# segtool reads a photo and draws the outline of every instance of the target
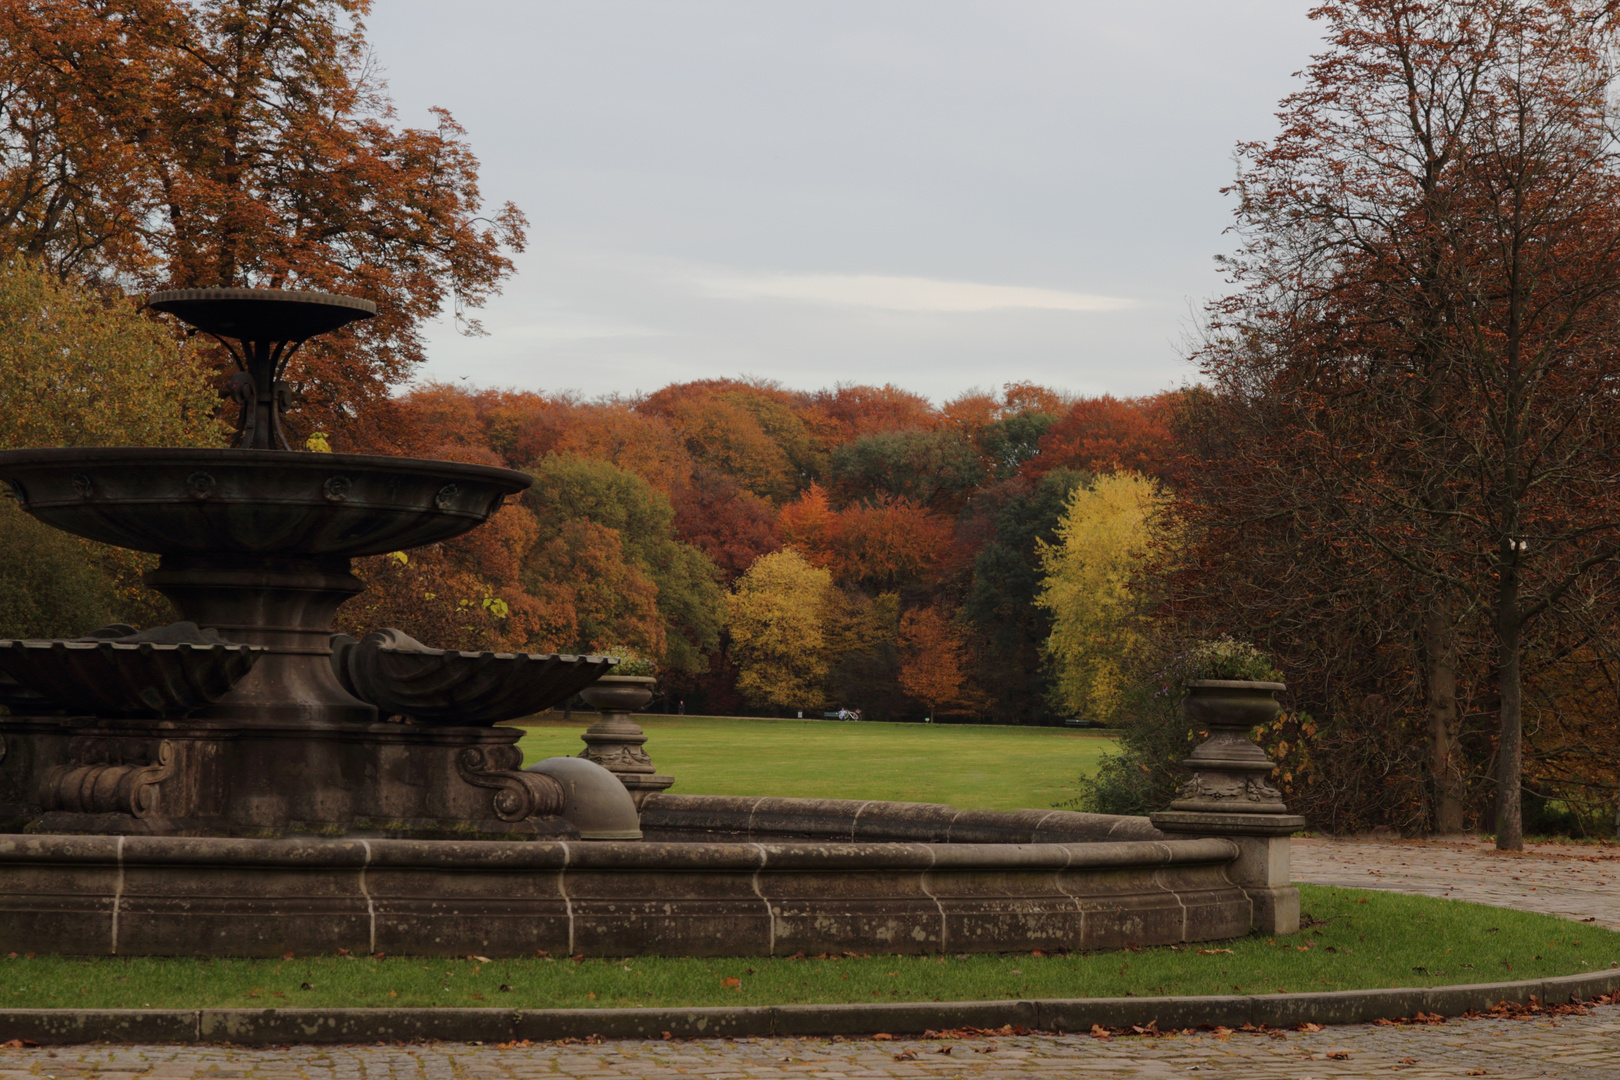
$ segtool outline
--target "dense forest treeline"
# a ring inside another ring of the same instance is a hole
[[[1052,543],[1075,490],[1096,474],[1130,466],[1159,471],[1169,459],[1171,394],[1138,400],[1076,399],[1027,383],[963,395],[940,406],[895,386],[844,386],[804,393],[756,380],[723,379],[672,385],[646,396],[589,402],[562,395],[425,385],[387,403],[387,422],[363,424],[332,438],[333,448],[441,457],[528,470],[537,482],[483,530],[435,549],[366,562],[372,595],[345,609],[349,622],[415,624],[430,639],[464,647],[581,651],[625,648],[660,662],[667,694],[690,710],[810,712],[842,706],[878,720],[936,714],[1011,723],[1044,723],[1066,712],[1049,691],[1050,666],[1042,660],[1053,618],[1035,602],[1043,580],[1042,545]]]

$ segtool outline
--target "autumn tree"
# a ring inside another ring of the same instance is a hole
[[[969,505],[957,530],[981,535],[969,572],[960,616],[969,629],[970,670],[974,682],[988,698],[988,713],[1003,723],[1030,724],[1049,716],[1048,672],[1040,649],[1051,633],[1051,614],[1034,604],[1041,578],[1038,542],[1054,543],[1068,495],[1085,477],[1072,470],[1056,469],[1034,482],[1020,475],[980,493]]]
[[[1493,639],[1498,714],[1496,820],[1499,847],[1519,849],[1524,637],[1536,620],[1558,617],[1596,571],[1620,555],[1620,506],[1612,494],[1617,442],[1612,396],[1616,296],[1620,291],[1620,216],[1609,96],[1616,13],[1613,3],[1359,0],[1321,5],[1312,15],[1327,24],[1329,48],[1308,69],[1304,87],[1283,102],[1284,132],[1270,143],[1244,146],[1237,215],[1243,248],[1227,263],[1240,290],[1216,306],[1203,368],[1226,400],[1270,426],[1269,449],[1291,440],[1294,450],[1270,464],[1259,454],[1224,480],[1225,518],[1256,513],[1256,496],[1280,492],[1283,471],[1301,492],[1282,508],[1308,518],[1311,529],[1377,553],[1383,573],[1424,586],[1418,601],[1437,759],[1446,751],[1460,626],[1475,603]]]
[[[859,709],[866,719],[887,721],[902,713],[906,704],[900,683],[901,661],[899,633],[900,599],[897,593],[887,592],[873,596],[851,583],[833,589],[828,603],[824,636],[828,667],[824,684],[827,700],[840,707]]]
[[[213,419],[216,399],[195,348],[181,346],[164,327],[138,314],[137,305],[114,293],[108,294],[66,283],[31,260],[15,257],[0,262],[0,427],[0,447],[141,445],[221,446],[225,432]]]
[[[950,428],[927,430],[889,431],[862,435],[832,451],[827,472],[830,489],[841,505],[882,497],[905,499],[909,505],[950,513],[958,510],[967,495],[981,483],[985,471],[978,452],[971,441]]]
[[[675,538],[671,502],[639,477],[609,463],[552,453],[530,467],[536,481],[523,498],[539,524],[539,536],[526,565],[526,578],[536,586],[571,587],[594,599],[590,609],[602,612],[580,639],[604,645],[617,641],[632,644],[673,670],[693,672],[707,668],[706,655],[717,649],[721,622],[721,594],[714,565],[701,551]],[[651,610],[660,622],[658,632],[641,627]],[[619,630],[615,619],[626,620]]]
[[[399,128],[363,37],[367,0],[0,0],[0,245],[35,255],[65,277],[120,284],[124,288],[261,286],[328,290],[377,300],[379,316],[311,342],[294,357],[286,376],[300,395],[304,427],[336,429],[403,380],[422,358],[421,324],[449,304],[460,318],[495,292],[512,267],[503,249],[522,250],[525,221],[510,203],[486,215],[477,181],[477,162],[451,115],[439,109],[427,128]]]
[[[676,431],[660,417],[635,411],[623,402],[607,401],[573,408],[552,447],[556,452],[609,463],[638,476],[666,496],[671,496],[692,477],[693,464]]]
[[[825,567],[833,562],[838,533],[838,516],[831,506],[824,489],[812,482],[798,499],[783,506],[778,516],[779,534],[784,544],[794,547],[815,565]]]
[[[837,580],[858,583],[871,592],[893,591],[925,585],[946,570],[954,553],[949,519],[932,513],[903,498],[880,498],[852,506],[838,514],[831,565]]]
[[[824,390],[802,395],[800,406],[813,419],[807,422],[820,431],[830,447],[850,442],[862,436],[890,431],[930,430],[938,423],[935,410],[926,397],[888,384],[880,387],[849,384],[841,384],[831,390]]]
[[[1024,457],[1021,466],[1034,477],[1060,467],[1099,473],[1123,468],[1151,476],[1161,476],[1176,450],[1170,426],[1177,394],[1166,393],[1138,399],[1116,399],[1110,395],[1076,400],[1036,435],[1036,451]]]
[[[1052,630],[1042,649],[1052,671],[1052,702],[1065,713],[1104,722],[1115,720],[1129,679],[1128,664],[1141,639],[1136,625],[1148,586],[1144,561],[1156,536],[1170,528],[1165,518],[1167,500],[1157,483],[1136,473],[1123,471],[1105,474],[1071,491],[1053,543],[1036,538],[1036,545],[1044,574],[1035,603],[1051,614]]]
[[[739,670],[736,689],[753,704],[784,709],[819,708],[825,701],[824,683],[828,672],[825,626],[834,591],[829,573],[808,563],[798,552],[789,549],[762,557],[738,581],[726,599],[727,620],[731,636],[731,656]]]
[[[925,705],[931,717],[941,710],[957,706],[964,700],[966,687],[966,651],[959,626],[936,605],[908,610],[901,617],[898,630],[902,656],[899,681],[905,692]]]
[[[743,488],[725,474],[701,467],[672,493],[675,530],[681,538],[701,550],[716,566],[728,586],[761,556],[781,549],[782,542],[778,534],[777,514],[768,502]]]
[[[696,464],[727,474],[753,493],[777,501],[788,499],[820,474],[821,464],[816,440],[793,405],[793,395],[772,383],[735,380],[709,380],[668,386],[638,403],[637,412],[663,418],[675,429]]]
[[[213,419],[215,397],[195,349],[181,346],[163,327],[140,315],[134,304],[114,292],[104,293],[64,282],[31,259],[16,257],[0,261],[0,440],[0,449],[61,446],[155,445],[222,446],[224,431]],[[36,523],[11,502],[0,513],[0,550],[7,551],[7,566],[0,573],[0,631],[13,636],[49,637],[83,633],[116,618],[143,625],[174,617],[168,603],[140,583],[140,573],[156,566],[153,556],[85,541]]]

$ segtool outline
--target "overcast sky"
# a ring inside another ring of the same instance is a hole
[[[468,340],[443,321],[431,329],[427,378],[589,395],[653,390],[671,381],[749,374],[808,389],[848,382],[895,383],[942,401],[968,389],[1027,379],[1083,394],[1152,392],[1191,378],[1181,347],[1198,305],[1222,288],[1212,256],[1228,249],[1233,145],[1274,134],[1274,109],[1320,42],[1303,0],[678,0],[378,0],[367,27],[404,125],[425,126],[429,106],[446,106],[468,130],[488,204],[516,201],[533,226],[516,274],[481,314],[490,335]]]

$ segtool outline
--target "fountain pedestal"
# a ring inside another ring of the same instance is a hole
[[[674,782],[673,776],[659,774],[644,747],[648,737],[631,716],[631,711],[641,709],[651,700],[655,679],[651,677],[609,675],[581,691],[581,697],[598,712],[598,719],[580,736],[587,746],[578,756],[603,767],[619,779],[639,807],[649,795],[667,790]]]
[[[1290,836],[1306,826],[1305,818],[1290,813],[1280,793],[1270,782],[1273,763],[1249,735],[1253,728],[1274,718],[1281,708],[1274,695],[1287,688],[1281,683],[1223,680],[1202,680],[1189,683],[1182,710],[1189,721],[1211,733],[1182,763],[1193,773],[1167,811],[1150,815],[1151,823],[1168,836],[1222,838],[1237,844],[1239,856],[1227,870],[1233,883],[1244,889],[1253,905],[1253,927],[1267,935],[1289,935],[1299,930],[1300,899],[1290,875]]]

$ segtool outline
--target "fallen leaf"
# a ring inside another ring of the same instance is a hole
[[[1198,955],[1208,955],[1229,954],[1233,953],[1231,949],[1218,948],[1216,949],[1202,949],[1198,950]]]
[[[473,955],[469,955],[467,958],[468,960],[480,963],[488,963],[492,962],[488,957]]]
[[[1326,1058],[1332,1060],[1349,1060],[1351,1053],[1344,1051],[1330,1051],[1325,1054]]]
[[[917,1055],[914,1050],[908,1049],[894,1055],[894,1060],[915,1060]]]
[[[896,1037],[891,1034],[880,1032],[872,1035],[871,1038],[874,1041],[895,1041]]]
[[[722,986],[725,988],[733,988],[740,989],[741,981],[738,977],[726,977],[722,979]]]
[[[1294,1030],[1301,1032],[1311,1033],[1323,1031],[1322,1025],[1307,1022],[1296,1025]]]

